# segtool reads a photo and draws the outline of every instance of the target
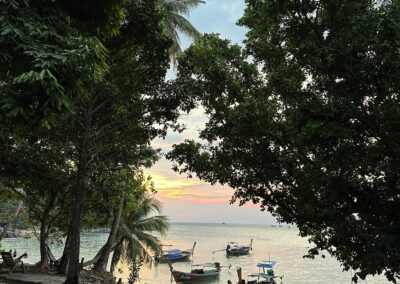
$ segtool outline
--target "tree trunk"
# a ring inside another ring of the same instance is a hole
[[[65,243],[63,254],[61,260],[61,272],[65,274],[67,273],[69,264],[70,254],[70,241],[71,237],[70,236],[70,232],[68,232],[67,237]]]
[[[92,120],[93,106],[92,102],[86,103],[86,112],[85,114],[83,131],[79,151],[77,175],[77,181],[74,188],[75,200],[72,209],[69,229],[70,235],[70,239],[68,259],[65,260],[69,262],[68,264],[66,284],[79,284],[79,278],[80,267],[79,263],[80,241],[80,228],[82,215],[85,203],[86,194],[87,188],[86,184],[88,177],[88,167],[90,138],[89,140]]]
[[[92,265],[98,262],[101,257],[103,253],[103,251],[105,248],[106,243],[97,253],[94,258],[89,261],[87,261],[82,264],[82,268],[85,267]]]
[[[99,260],[96,263],[93,269],[94,270],[100,272],[104,272],[107,270],[107,266],[112,248],[116,238],[117,232],[119,226],[121,214],[122,212],[125,195],[125,193],[122,193],[120,200],[118,211],[115,216],[113,222],[112,228],[109,235],[108,239],[105,245]]]
[[[47,223],[47,217],[43,216],[45,217],[42,219],[40,230],[40,253],[41,257],[40,266],[40,271],[45,271],[48,266],[47,264],[48,262],[47,240],[48,236]]]
[[[79,274],[80,270],[79,265],[80,240],[80,227],[84,201],[84,189],[81,188],[81,193],[76,192],[75,207],[74,205],[75,213],[71,216],[70,227],[70,235],[69,260],[69,264],[68,266],[66,284],[79,284]]]
[[[19,202],[16,209],[14,213],[14,217],[7,223],[0,235],[0,241],[1,241],[7,232],[9,228],[14,221],[17,217],[23,204],[23,201],[19,201]]]
[[[40,264],[40,271],[44,271],[49,267],[48,264],[48,248],[47,243],[50,227],[49,229],[50,223],[50,213],[51,211],[54,207],[55,199],[55,195],[52,195],[46,202],[46,206],[44,210],[40,219],[41,223],[40,230],[40,238],[39,236],[40,244],[40,253],[41,257]]]

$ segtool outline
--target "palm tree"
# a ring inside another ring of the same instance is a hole
[[[198,38],[201,34],[197,30],[184,15],[189,16],[191,10],[195,8],[200,4],[204,4],[206,2],[203,0],[159,0],[158,5],[164,10],[165,14],[165,21],[167,34],[172,38],[173,44],[169,51],[171,59],[175,66],[176,62],[176,55],[182,51],[180,45],[180,40],[178,32],[180,32],[192,39]]]
[[[161,203],[151,195],[144,195],[142,198],[132,210],[125,210],[122,214],[120,224],[117,232],[116,243],[114,246],[114,252],[111,264],[111,271],[113,271],[115,266],[120,260],[123,262],[133,263],[138,260],[142,260],[146,263],[151,263],[153,258],[152,254],[158,254],[162,251],[161,246],[161,242],[157,237],[152,234],[156,233],[163,235],[168,229],[167,217],[160,215],[152,215],[155,213],[160,213],[161,207]]]

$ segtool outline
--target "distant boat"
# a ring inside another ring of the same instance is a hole
[[[213,253],[220,251],[226,251],[227,256],[236,256],[245,255],[249,254],[252,249],[252,243],[253,239],[251,239],[251,241],[249,245],[247,246],[242,246],[240,245],[236,242],[229,242],[227,245],[225,249],[217,250],[218,251],[213,251]]]
[[[225,225],[227,223],[223,222],[222,221],[222,225]]]
[[[189,259],[194,253],[194,249],[196,245],[196,242],[194,242],[192,249],[189,249],[182,251],[179,249],[171,249],[164,251],[162,256],[156,256],[155,259],[157,261],[163,261],[165,262],[169,260],[173,262],[176,261],[184,261],[189,260]],[[171,245],[164,245],[162,246],[166,246],[170,248],[173,246]]]
[[[207,264],[192,265],[191,272],[186,272],[174,270],[170,261],[168,261],[170,268],[171,273],[176,283],[196,282],[201,281],[213,279],[219,277],[221,271],[221,267],[220,263],[216,262],[212,264],[211,263]]]

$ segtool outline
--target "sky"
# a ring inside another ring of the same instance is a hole
[[[234,191],[227,186],[217,185],[212,186],[195,178],[188,179],[186,175],[180,175],[172,170],[172,163],[163,158],[154,166],[145,173],[151,175],[157,191],[157,197],[163,204],[163,214],[168,216],[171,222],[229,223],[244,224],[275,224],[276,220],[267,212],[261,212],[259,206],[251,205],[239,206],[235,204],[231,205],[229,201]],[[221,37],[230,39],[234,43],[242,44],[247,30],[234,24],[242,16],[245,8],[244,0],[206,0],[206,3],[193,10],[189,18],[192,24],[202,33],[219,33]],[[181,118],[181,122],[185,124],[187,129],[182,133],[169,133],[165,139],[157,139],[151,144],[156,148],[161,148],[164,154],[171,150],[172,145],[180,143],[187,139],[197,139],[199,130],[203,127],[207,119],[202,109],[197,109]],[[184,50],[191,44],[189,39],[181,35],[181,46]],[[173,69],[168,72],[167,79],[173,79],[175,75]]]

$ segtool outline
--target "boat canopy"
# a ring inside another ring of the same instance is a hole
[[[171,255],[176,254],[180,254],[181,252],[182,251],[178,249],[174,249],[167,252],[169,253],[167,254]]]
[[[256,265],[258,266],[256,267],[263,268],[273,268],[273,267],[276,263],[276,261],[272,261],[268,260],[269,261],[262,261]]]

